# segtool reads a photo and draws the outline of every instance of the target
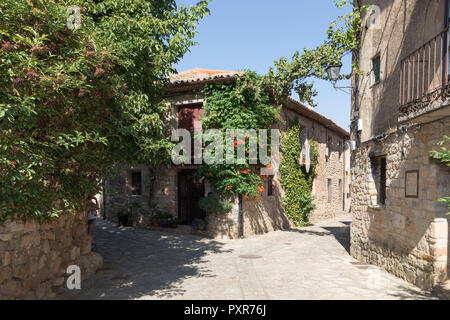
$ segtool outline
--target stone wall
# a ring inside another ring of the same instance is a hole
[[[349,189],[350,181],[350,172],[345,172],[345,148],[348,137],[342,128],[339,133],[308,116],[312,110],[298,110],[298,106],[293,103],[281,109],[281,118],[274,127],[282,132],[286,131],[290,123],[298,121],[303,128],[308,128],[309,138],[317,141],[319,155],[318,164],[318,174],[313,183],[313,194],[315,198],[316,209],[310,218],[310,222],[315,223],[332,218],[350,209]],[[117,212],[124,209],[129,203],[136,202],[146,204],[152,207],[147,213],[133,213],[133,223],[137,226],[143,226],[148,225],[148,218],[151,211],[169,212],[174,216],[178,216],[178,173],[182,170],[195,169],[199,166],[190,165],[180,166],[162,166],[150,169],[145,166],[131,167],[125,164],[117,165],[117,174],[106,181],[105,200],[105,208],[107,219],[117,221]],[[261,200],[244,200],[244,236],[253,235],[288,228],[290,223],[284,213],[283,206],[283,191],[279,183],[279,175],[274,180],[274,196],[267,196],[267,186]],[[234,209],[226,215],[215,215],[208,217],[208,232],[213,237],[236,238],[238,234],[238,204],[236,198]],[[168,134],[171,128],[177,128],[177,111],[179,106],[193,104],[204,103],[201,96],[186,92],[171,98],[171,112],[168,113],[166,121]],[[142,175],[142,182],[143,190],[140,196],[132,195],[130,187],[130,175],[131,171],[140,171]],[[329,201],[327,182],[331,178],[331,196]],[[206,182],[205,189],[205,196],[212,191],[210,187]],[[340,191],[339,187],[339,179],[343,182]],[[324,155],[328,146],[329,156]]]
[[[351,255],[359,260],[377,265],[401,278],[427,289],[431,288],[446,277],[448,254],[448,218],[446,205],[436,201],[442,197],[447,196],[450,189],[449,168],[429,157],[429,151],[433,149],[437,150],[436,144],[444,134],[450,133],[450,121],[448,117],[440,121],[415,127],[403,133],[392,133],[383,142],[370,141],[365,143],[355,152],[352,169],[352,204],[353,222],[351,228]],[[370,156],[386,155],[387,163],[386,206],[377,205],[378,189],[372,173]],[[419,198],[405,198],[405,172],[410,170],[419,170]]]
[[[0,227],[0,299],[38,299],[51,298],[64,291],[66,271],[69,265],[78,265],[82,273],[82,280],[102,265],[102,257],[96,253],[91,252],[91,241],[87,233],[87,223],[86,219],[76,215],[66,214],[58,218],[41,224],[33,220],[24,221],[20,220],[13,221],[9,219]]]
[[[268,196],[268,180],[264,179],[264,189],[260,200],[254,199],[247,199],[243,198],[242,202],[243,216],[243,236],[247,237],[279,230],[289,229],[292,225],[284,212],[282,205],[282,200],[284,193],[279,182],[279,175],[276,175],[273,180],[273,195]],[[223,214],[211,214],[207,215],[207,232],[210,236],[215,238],[236,239],[239,237],[239,226],[238,222],[239,212],[239,202],[237,196],[231,201],[235,204],[230,212]]]
[[[316,223],[333,218],[345,212],[349,212],[350,206],[349,188],[351,180],[350,171],[345,172],[345,152],[349,152],[346,141],[346,138],[327,128],[321,124],[300,114],[290,109],[284,108],[281,113],[281,120],[277,127],[282,132],[286,131],[290,123],[297,121],[300,123],[302,129],[308,129],[308,136],[317,142],[317,147],[319,155],[317,166],[317,175],[313,182],[312,194],[315,198],[314,202],[317,207],[309,219],[310,223]],[[331,197],[330,202],[328,195],[328,179],[331,179]],[[342,190],[339,189],[339,180],[342,180]],[[328,158],[325,154],[328,147]]]

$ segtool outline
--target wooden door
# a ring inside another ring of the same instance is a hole
[[[183,171],[178,174],[178,191],[179,207],[178,205],[179,219],[182,224],[191,224],[193,220],[197,218],[201,219],[205,219],[205,214],[199,207],[198,202],[204,195],[205,190],[203,181],[196,181],[193,177],[193,171]]]

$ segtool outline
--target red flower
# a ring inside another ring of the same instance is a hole
[[[207,174],[211,177],[214,175],[211,173]]]
[[[248,174],[248,170],[244,170],[244,173],[247,174]]]
[[[97,67],[94,74],[95,77],[102,77],[104,75],[105,71],[103,68],[99,67]]]
[[[259,196],[256,198],[259,200],[262,198]]]
[[[268,169],[269,167],[269,169],[273,166],[269,163],[267,166]]]
[[[16,47],[9,42],[3,42],[2,47],[1,45],[1,50],[7,52],[13,51],[15,48]]]
[[[78,97],[83,97],[86,93],[87,91],[83,88],[82,88],[79,90]]]
[[[32,56],[44,56],[48,53],[49,49],[47,46],[40,46],[34,45],[36,46],[32,46],[30,50]]]
[[[94,49],[92,48],[87,48],[87,57],[92,57],[96,55],[94,54],[96,54]]]
[[[16,87],[20,87],[24,86],[24,80],[26,79],[19,77],[18,78],[14,78],[12,81],[14,86]]]
[[[250,150],[247,150],[246,153],[249,154],[250,152]]]
[[[271,149],[269,147],[268,152],[271,152]]]
[[[27,74],[28,78],[28,79],[39,78],[39,75],[33,70],[29,70]]]
[[[280,117],[280,115],[277,115],[275,118],[279,119]]]
[[[249,196],[247,195],[243,196],[246,198],[244,199],[249,199]]]
[[[264,187],[262,186],[258,186],[258,190],[261,194],[264,190]]]
[[[231,190],[232,188],[232,186],[230,184],[228,187],[227,185],[227,190]]]

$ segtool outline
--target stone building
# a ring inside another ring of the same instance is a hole
[[[444,136],[450,134],[450,123],[448,63],[448,33],[449,1],[423,0],[362,0],[359,5],[374,4],[364,20],[366,26],[363,31],[359,51],[353,55],[354,62],[365,74],[353,76],[353,87],[351,139],[357,142],[357,147],[352,156],[352,188],[351,193],[353,222],[351,228],[351,255],[361,261],[378,265],[386,270],[423,288],[430,289],[446,279],[448,270],[448,209],[438,199],[449,195],[450,187],[449,168],[430,156],[430,150],[438,150],[437,144]]]
[[[129,167],[126,163],[118,166],[117,174],[106,181],[104,205],[106,217],[111,220],[117,220],[117,212],[131,202],[142,202],[150,205],[154,211],[167,212],[176,217],[184,224],[190,224],[194,218],[206,218],[197,205],[199,200],[213,190],[208,182],[194,180],[193,173],[198,165],[170,166],[151,168],[144,166]],[[287,122],[298,120],[302,128],[308,128],[308,137],[317,141],[319,154],[318,167],[318,174],[314,181],[313,192],[317,208],[310,218],[311,223],[332,217],[350,209],[349,192],[350,172],[348,143],[349,133],[329,119],[291,97],[288,104],[282,108],[280,120],[274,128],[279,128],[281,132],[285,131]],[[168,128],[181,128],[192,129],[200,113],[204,100],[199,92],[206,83],[226,83],[233,80],[239,72],[199,69],[198,68],[180,73],[172,78],[172,85],[167,97],[171,104],[171,111],[167,121]],[[288,228],[292,225],[285,215],[282,204],[283,192],[279,182],[279,173],[272,178],[266,178],[264,192],[260,200],[243,199],[242,205],[243,219],[243,235],[248,236]],[[207,216],[207,232],[214,237],[237,238],[239,234],[238,225],[239,206],[238,199],[234,199],[233,209],[227,214]],[[148,224],[148,217],[145,213],[133,217],[134,224]],[[187,122],[181,115],[186,113],[191,115]]]

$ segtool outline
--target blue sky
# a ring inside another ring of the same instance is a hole
[[[199,25],[196,40],[199,44],[191,49],[176,67],[179,72],[197,67],[209,69],[232,70],[238,71],[248,69],[253,70],[264,75],[272,65],[274,60],[284,57],[290,58],[296,50],[301,50],[305,47],[312,48],[323,42],[326,36],[326,31],[329,25],[336,17],[345,13],[348,8],[337,9],[334,4],[334,0],[213,0],[210,4],[211,15],[202,20]],[[347,130],[350,122],[350,95],[334,89],[329,82],[314,80],[319,96],[315,99],[318,104],[316,110],[334,121]],[[344,59],[344,70],[349,70],[351,66],[350,54]],[[177,4],[196,4],[196,0],[177,0]],[[345,86],[349,84],[342,80],[339,85]]]

